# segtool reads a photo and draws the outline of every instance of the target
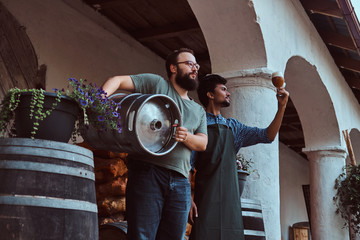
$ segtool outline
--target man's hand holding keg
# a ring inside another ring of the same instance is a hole
[[[205,141],[207,144],[207,136],[204,134],[197,134],[195,135],[188,131],[188,129],[182,126],[176,126],[175,136],[175,140],[178,142],[184,143],[189,149],[197,151],[204,151],[206,147],[206,143],[204,149],[204,144],[195,144],[198,143],[202,143],[202,141]],[[197,140],[202,140],[200,141]]]

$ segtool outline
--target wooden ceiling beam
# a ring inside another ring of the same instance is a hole
[[[353,90],[353,93],[356,98],[360,104],[360,91],[356,90]]]
[[[196,21],[192,21],[190,22],[186,22],[169,25],[161,27],[154,28],[150,28],[138,31],[130,32],[131,35],[140,42],[152,41],[169,38],[191,33],[201,31],[200,27]]]
[[[336,63],[340,68],[343,68],[352,71],[360,73],[360,61],[348,57],[340,56],[333,56]]]
[[[134,0],[85,0],[86,3],[90,5],[99,10],[100,10],[108,8],[112,8],[120,5],[126,3],[134,3]]]
[[[280,128],[280,133],[293,133],[302,134],[302,128],[300,122],[297,124],[287,124],[283,122]]]
[[[299,118],[299,116],[297,115],[291,115],[289,116],[285,114],[283,118],[283,124],[296,125],[301,125]]]
[[[343,16],[342,12],[337,3],[338,2],[331,2],[324,0],[301,0],[301,2],[304,8],[312,13],[315,13],[324,15],[337,18],[343,18]]]
[[[356,78],[352,77],[354,78],[347,78],[345,79],[349,86],[354,89],[360,90],[360,78]]]
[[[319,31],[319,33],[326,44],[340,48],[353,51],[357,51],[357,49],[351,37],[349,36],[342,35],[334,32],[324,31]]]
[[[290,115],[297,116],[298,114],[295,107],[291,107],[289,104],[286,108],[285,115]]]
[[[291,145],[293,147],[300,147],[305,145],[304,139],[300,138],[298,139],[293,139],[289,140],[289,139],[281,141],[286,145]]]

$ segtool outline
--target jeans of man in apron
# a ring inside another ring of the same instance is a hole
[[[128,239],[135,240],[150,240],[154,239],[161,240],[183,240],[185,235],[189,210],[191,205],[191,188],[189,180],[179,173],[147,163],[130,159],[128,163],[128,180],[126,192],[126,206],[128,226],[127,235]]]

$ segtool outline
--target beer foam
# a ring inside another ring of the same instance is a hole
[[[277,72],[273,72],[272,74],[272,78],[275,77],[283,77],[283,76],[282,72],[278,71]]]

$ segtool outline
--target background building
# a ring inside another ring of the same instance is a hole
[[[109,77],[116,75],[149,72],[165,76],[164,57],[172,50],[181,47],[188,47],[195,50],[202,74],[217,73],[228,79],[233,105],[225,111],[225,115],[237,118],[246,124],[264,127],[271,121],[277,109],[274,89],[269,78],[273,71],[284,71],[288,90],[291,98],[278,139],[272,145],[259,145],[240,150],[248,157],[254,159],[256,172],[250,176],[243,197],[262,201],[266,235],[268,240],[288,239],[288,228],[295,223],[309,220],[301,185],[310,185],[310,207],[313,239],[348,239],[347,229],[342,229],[343,222],[336,214],[332,200],[334,193],[334,180],[341,172],[347,157],[346,145],[342,136],[342,130],[350,129],[354,148],[360,145],[359,129],[360,125],[359,91],[360,87],[360,43],[359,24],[348,0],[280,0],[274,1],[248,0],[191,0],[187,1],[141,0],[128,1],[120,0],[55,0],[51,1],[31,0],[1,0],[0,10],[0,97],[8,89],[14,86],[23,87],[43,86],[48,90],[66,87],[68,77],[85,78],[100,85]]]

